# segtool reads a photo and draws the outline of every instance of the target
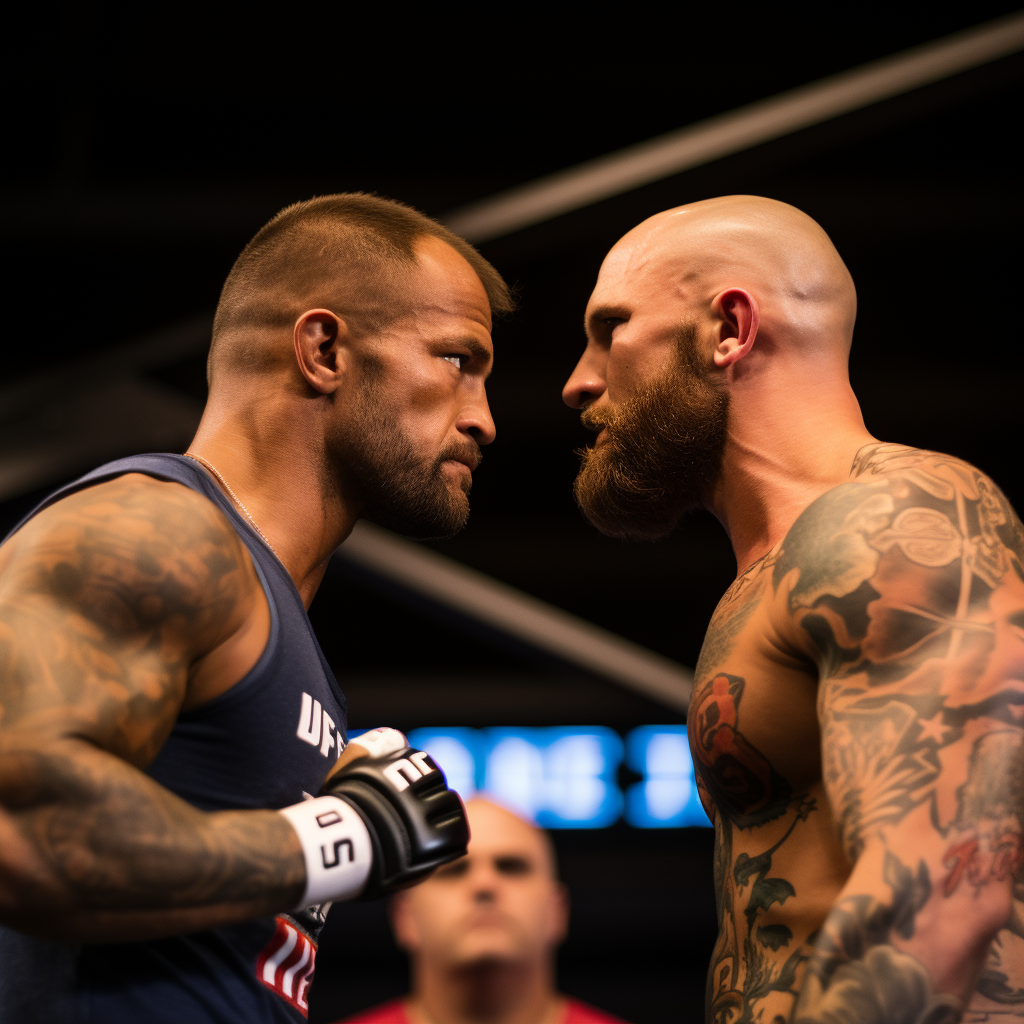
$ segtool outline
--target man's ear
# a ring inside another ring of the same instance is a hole
[[[324,394],[334,393],[344,374],[346,348],[349,338],[348,324],[336,314],[326,309],[319,308],[304,312],[294,324],[293,341],[296,360],[300,373],[314,390]]]
[[[552,900],[550,906],[551,911],[550,926],[550,938],[553,944],[557,945],[564,941],[568,933],[570,909],[570,896],[568,888],[563,882],[556,880],[553,885]]]
[[[417,950],[419,946],[419,940],[418,931],[406,892],[400,891],[392,896],[388,903],[388,914],[396,942],[405,951],[411,953]]]
[[[720,368],[725,368],[746,356],[753,346],[759,326],[759,311],[756,299],[745,290],[731,287],[717,295],[712,303],[712,310],[720,316],[719,338],[713,354],[714,364]]]

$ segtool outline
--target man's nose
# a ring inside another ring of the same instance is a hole
[[[473,899],[478,902],[489,902],[495,900],[497,891],[497,877],[493,869],[485,867],[480,867],[473,873]]]
[[[589,347],[584,353],[563,389],[562,396],[565,403],[573,409],[583,409],[604,394],[606,387],[604,360],[599,358]]]
[[[496,428],[489,407],[485,392],[465,406],[456,423],[457,429],[472,436],[481,445],[487,445],[494,441],[496,434]]]

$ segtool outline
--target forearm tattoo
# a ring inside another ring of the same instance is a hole
[[[290,827],[271,813],[203,815],[138,771],[157,754],[177,718],[194,658],[215,646],[237,614],[250,583],[238,536],[209,503],[182,487],[121,478],[76,494],[38,516],[11,541],[0,579],[0,813],[26,844],[0,853],[0,910],[12,924],[31,922],[37,909],[72,914],[88,909],[167,908],[253,900],[278,904],[302,884],[301,856],[296,860]]]

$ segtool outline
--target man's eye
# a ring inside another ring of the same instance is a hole
[[[456,879],[465,875],[468,871],[469,865],[468,858],[463,858],[448,865],[444,866],[437,871],[435,877],[443,879]]]
[[[453,364],[457,369],[461,369],[462,361],[464,357],[460,355],[449,354],[442,357],[447,361]]]
[[[520,876],[532,873],[532,865],[524,858],[516,856],[503,856],[495,859],[495,866],[497,871],[501,874],[512,876]]]

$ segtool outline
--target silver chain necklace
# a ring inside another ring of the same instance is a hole
[[[185,456],[199,463],[209,471],[224,488],[246,517],[259,536],[280,561],[280,557],[270,542],[251,515],[245,505],[238,497],[221,473],[210,463],[204,458],[186,451]]]

